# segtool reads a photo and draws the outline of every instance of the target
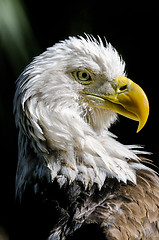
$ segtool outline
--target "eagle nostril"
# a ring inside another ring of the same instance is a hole
[[[120,87],[119,90],[122,91],[126,90],[127,89],[127,85],[124,85]]]

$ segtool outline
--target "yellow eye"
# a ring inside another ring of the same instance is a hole
[[[78,70],[80,71],[76,71],[72,73],[76,80],[77,80],[84,84],[89,84],[92,80],[91,76],[89,72],[85,70]]]

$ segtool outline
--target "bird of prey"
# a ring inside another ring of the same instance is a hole
[[[28,65],[18,79],[14,100],[14,108],[16,124],[19,130],[18,144],[19,150],[19,155],[16,178],[16,195],[19,205],[19,220],[18,231],[21,239],[76,240],[80,239],[103,240],[159,240],[159,179],[154,170],[145,165],[146,159],[139,157],[144,152],[135,145],[124,145],[117,141],[117,137],[110,132],[109,127],[116,121],[118,113],[124,116],[139,122],[137,132],[143,128],[147,120],[149,112],[149,105],[147,97],[142,88],[127,77],[125,70],[125,63],[110,43],[102,41],[100,37],[96,38],[87,35],[83,37],[71,37],[54,45],[38,56]]]

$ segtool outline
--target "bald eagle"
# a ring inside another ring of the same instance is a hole
[[[86,37],[71,37],[54,45],[38,56],[28,65],[18,79],[14,100],[14,108],[16,124],[19,130],[18,144],[19,148],[19,155],[16,178],[16,196],[19,203],[20,215],[18,229],[21,239],[34,239],[64,240],[87,239],[132,240],[159,239],[159,179],[155,171],[144,164],[144,160],[138,156],[144,153],[139,147],[132,145],[124,145],[117,141],[116,137],[109,131],[109,127],[115,122],[119,114],[139,122],[137,131],[141,130],[147,121],[149,110],[149,104],[146,95],[140,86],[127,78],[125,71],[125,63],[111,44],[87,35]]]

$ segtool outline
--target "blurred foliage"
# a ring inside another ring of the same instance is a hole
[[[13,67],[14,71],[19,73],[19,65],[26,65],[36,51],[37,53],[38,45],[29,22],[26,14],[26,10],[25,6],[23,2],[19,0],[0,0],[0,42],[1,48],[5,53],[7,55],[10,62]]]
[[[5,229],[0,226],[0,240],[9,240],[9,237],[5,230]]]
[[[0,208],[0,240],[8,240],[12,227],[14,219],[14,187],[15,177],[17,158],[17,144],[16,142],[17,134],[15,130],[14,121],[12,110],[12,101],[14,93],[15,86],[15,82],[17,77],[26,65],[31,61],[32,57],[39,53],[39,47],[27,16],[27,11],[24,2],[19,0],[0,0],[0,74],[1,72],[0,83],[1,88],[0,95],[0,121],[1,143],[1,149],[5,155],[1,158],[0,177],[0,187],[1,191]],[[5,160],[3,162],[3,157]]]

